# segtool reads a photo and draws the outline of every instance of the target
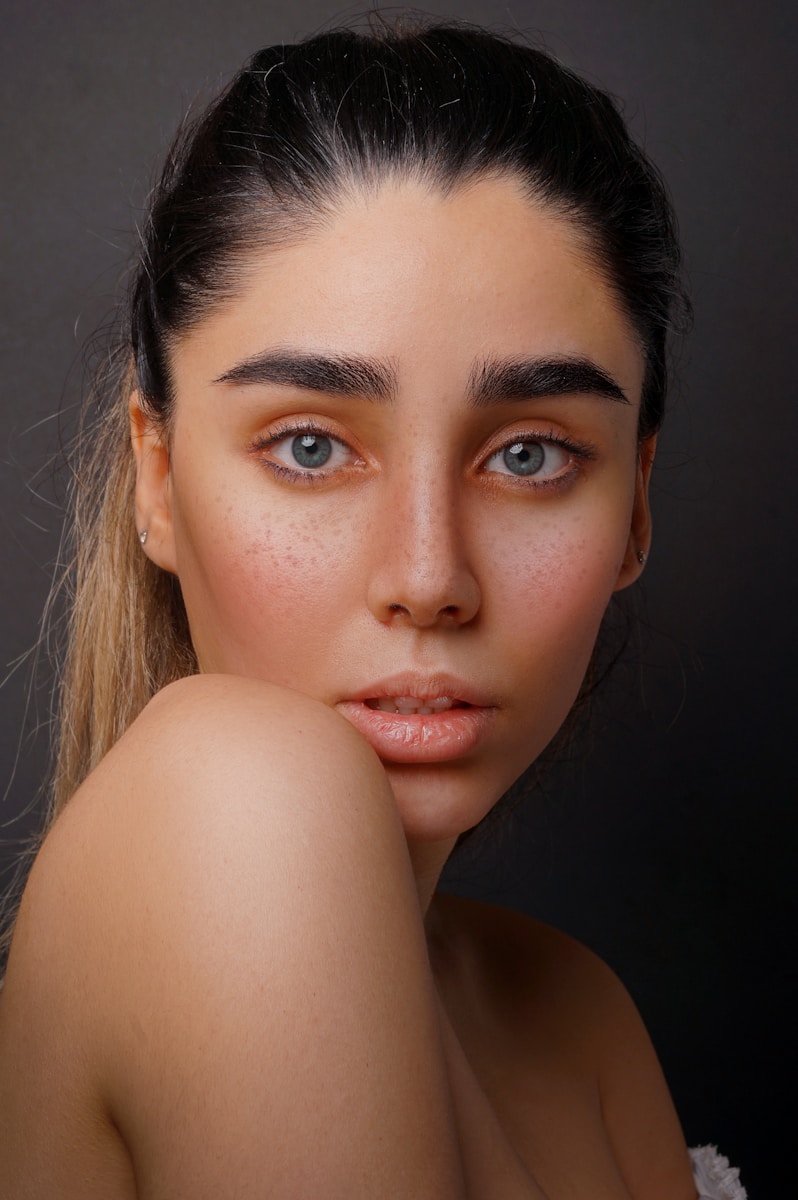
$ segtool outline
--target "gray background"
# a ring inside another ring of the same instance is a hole
[[[679,371],[654,482],[655,546],[644,583],[645,620],[594,714],[595,751],[559,771],[475,861],[455,865],[450,884],[542,916],[577,934],[606,957],[629,985],[653,1034],[691,1142],[714,1140],[740,1165],[751,1197],[787,1194],[790,1077],[795,987],[787,978],[794,921],[795,540],[793,522],[798,435],[791,339],[795,315],[794,182],[796,6],[788,2],[580,0],[502,4],[453,0],[426,10],[530,32],[571,65],[623,98],[631,125],[670,180],[681,222],[697,320]],[[7,867],[32,820],[47,761],[48,686],[46,669],[30,684],[30,655],[55,558],[63,487],[56,456],[84,382],[81,360],[83,341],[111,312],[152,171],[187,103],[210,92],[258,45],[310,33],[362,8],[234,0],[40,0],[3,4],[0,59],[3,232],[0,433],[0,676],[0,792],[5,793],[0,866]]]

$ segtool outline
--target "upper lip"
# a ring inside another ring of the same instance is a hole
[[[412,698],[422,702],[445,698],[476,707],[495,707],[496,700],[481,689],[477,688],[463,680],[446,673],[401,673],[366,685],[342,697],[342,701],[362,702],[382,698]]]

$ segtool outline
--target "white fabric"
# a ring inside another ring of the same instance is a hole
[[[707,1145],[689,1150],[699,1200],[746,1200],[747,1195],[746,1190],[740,1182],[738,1169],[730,1166],[727,1158],[720,1154],[715,1146]]]

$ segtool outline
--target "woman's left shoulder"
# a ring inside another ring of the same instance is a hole
[[[618,1046],[625,1046],[627,1055],[636,1050],[639,1038],[647,1051],[651,1045],[631,997],[617,975],[600,957],[576,939],[543,921],[497,905],[461,897],[438,895],[435,902],[446,926],[447,938],[467,956],[483,978],[489,980],[494,1001],[502,1007],[505,1018],[517,1020],[521,1029],[529,1028],[531,1021],[545,1026],[549,1041],[553,1036],[560,1048],[582,1064],[582,1070],[600,1075],[616,1067]]]
[[[442,908],[452,929],[462,930],[461,937],[475,972],[489,983],[492,1004],[497,1006],[521,1058],[532,1074],[538,1061],[557,1062],[559,1070],[595,1089],[607,1138],[631,1195],[653,1200],[695,1197],[695,1188],[684,1138],[656,1053],[634,1002],[615,972],[597,955],[579,941],[541,921],[495,905],[452,897],[442,898]]]

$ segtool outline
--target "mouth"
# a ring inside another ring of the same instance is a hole
[[[339,701],[335,707],[362,735],[385,763],[409,764],[440,763],[464,759],[476,751],[492,729],[497,712],[496,705],[455,680],[430,680],[413,684],[409,681],[377,685],[350,699]]]
[[[390,697],[367,698],[364,702],[369,708],[388,713],[394,713],[406,716],[415,715],[430,715],[436,713],[447,712],[455,709],[472,707],[464,701],[453,699],[447,696],[443,696],[435,698],[424,698],[409,696],[402,696]]]

